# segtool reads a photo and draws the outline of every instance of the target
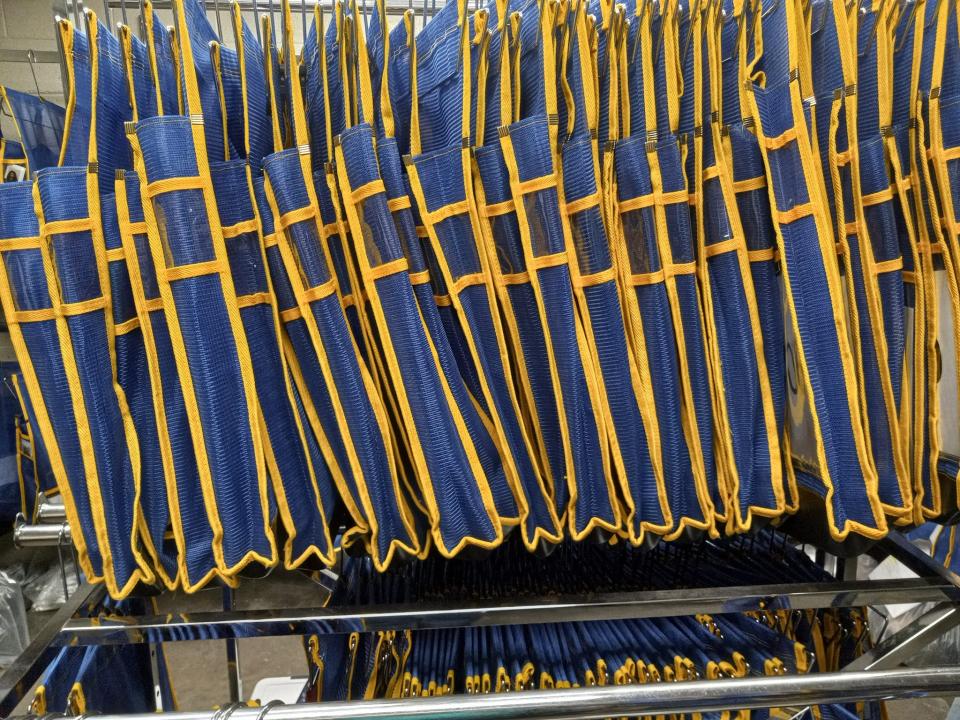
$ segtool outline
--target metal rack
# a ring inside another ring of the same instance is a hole
[[[771,609],[804,609],[929,601],[935,606],[911,624],[877,644],[840,673],[588,688],[564,691],[560,706],[555,693],[540,691],[478,696],[448,696],[424,699],[359,701],[251,708],[230,706],[231,720],[342,720],[390,716],[395,719],[461,718],[506,720],[510,718],[595,718],[758,707],[798,707],[816,704],[941,695],[960,695],[960,665],[905,669],[899,667],[921,648],[960,623],[960,578],[941,566],[895,531],[868,551],[878,559],[893,557],[920,577],[900,580],[868,581],[853,578],[829,582],[690,589],[543,599],[512,603],[238,610],[231,609],[232,591],[225,589],[225,611],[112,619],[77,617],[78,610],[103,598],[102,586],[82,585],[0,680],[0,715],[10,715],[59,647],[104,644],[152,644],[216,638],[227,640],[232,702],[240,702],[236,647],[237,638],[377,631],[658,617]],[[32,526],[29,543],[57,544],[63,540],[59,523]],[[214,712],[165,712],[166,720],[217,720]],[[110,720],[149,720],[157,715],[102,716]]]

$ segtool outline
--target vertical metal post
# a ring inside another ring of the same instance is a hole
[[[226,640],[226,653],[230,703],[241,703],[242,693],[242,684],[238,640],[234,638]],[[235,597],[233,588],[224,587],[222,593],[224,612],[230,612],[234,609]]]
[[[126,5],[126,0],[120,0],[121,11],[121,15],[123,24],[129,27],[127,12]],[[106,0],[107,3],[110,0]]]
[[[217,29],[219,40],[223,44],[223,35],[220,14],[219,0],[214,0],[214,8],[216,19]]]
[[[300,6],[302,31],[301,48],[305,45],[308,31],[306,0],[301,0]],[[318,36],[318,44],[322,47],[323,43]]]
[[[154,693],[155,708],[158,713],[164,710],[162,693],[161,688],[161,679],[158,653],[159,643],[149,643],[149,650]]]
[[[110,8],[110,0],[103,0],[104,14],[104,18],[106,22],[107,27],[112,30],[112,18]]]

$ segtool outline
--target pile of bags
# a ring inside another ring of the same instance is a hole
[[[383,1],[367,16],[340,2],[327,18],[319,5],[298,55],[290,5],[252,30],[234,5],[232,48],[222,44],[198,0],[175,0],[171,29],[145,4],[140,35],[121,25],[115,35],[87,10],[84,28],[57,21],[69,95],[66,109],[7,90],[32,180],[0,184],[0,292],[36,427],[61,490],[84,573],[120,598],[142,582],[192,589],[282,563],[289,568],[331,563],[340,547],[368,554],[378,571],[400,558],[493,549],[514,530],[529,550],[592,537],[646,546],[662,540],[739,533],[799,510],[821,514],[832,538],[871,537],[952,510],[960,451],[956,338],[960,330],[960,45],[956,4],[942,0],[749,0],[612,4],[612,0],[499,0],[471,12],[464,0],[447,4],[418,32],[412,10],[391,29]]]

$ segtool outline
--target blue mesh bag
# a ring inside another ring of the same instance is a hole
[[[468,426],[460,406],[443,373],[439,358],[430,342],[407,272],[409,267],[388,202],[387,192],[376,158],[372,127],[365,120],[373,118],[373,93],[366,67],[367,60],[364,35],[360,27],[357,36],[362,122],[342,132],[335,146],[338,175],[353,236],[363,241],[357,252],[364,293],[369,299],[386,356],[390,359],[389,378],[397,395],[417,477],[430,510],[436,545],[441,554],[450,555],[471,544],[489,548],[499,543],[503,535],[490,486],[500,486],[510,491],[496,447],[471,406],[474,422]]]
[[[152,79],[157,95],[156,106],[158,115],[174,115],[182,113],[182,95],[180,91],[180,82],[179,63],[173,41],[174,33],[168,33],[159,16],[152,10],[152,3],[148,0],[144,0],[142,16],[144,24],[145,34]]]
[[[902,347],[903,292],[900,277],[902,262],[898,241],[882,210],[890,210],[869,197],[879,184],[888,186],[879,145],[869,135],[860,143],[858,129],[869,129],[870,118],[877,126],[876,93],[868,89],[877,83],[867,81],[867,93],[861,103],[860,92],[848,93],[844,88],[859,84],[853,58],[869,65],[869,52],[861,59],[856,48],[850,48],[845,13],[829,2],[820,10],[818,31],[812,38],[811,62],[817,133],[826,192],[844,273],[848,320],[872,454],[878,477],[880,499],[886,512],[894,518],[911,513],[912,497],[899,434],[897,397],[903,365],[897,368],[897,380],[892,382],[887,338],[894,335],[894,344]]]
[[[784,343],[783,283],[776,248],[776,234],[773,224],[763,158],[756,135],[751,129],[754,124],[741,78],[745,75],[748,59],[747,34],[741,30],[744,10],[735,16],[732,5],[726,6],[728,20],[723,22],[716,52],[720,52],[721,87],[716,92],[723,124],[719,143],[714,142],[715,151],[725,162],[732,177],[736,208],[728,207],[728,212],[739,220],[746,244],[760,329],[776,432],[781,446],[781,464],[789,493],[786,508],[795,512],[798,502],[796,484],[792,463],[782,461],[789,453],[789,439],[785,426],[786,385]]]
[[[207,512],[214,532],[213,547],[219,570],[229,577],[253,561],[269,567],[276,563],[276,549],[269,523],[268,486],[260,437],[260,422],[249,350],[241,321],[210,178],[203,127],[191,120],[202,116],[190,42],[181,45],[187,104],[192,117],[165,116],[141,120],[130,137],[146,180],[142,192],[150,246],[186,402]],[[186,9],[178,2],[175,11],[180,36],[186,36]]]
[[[191,47],[193,61],[196,67],[197,84],[202,112],[208,156],[212,161],[223,160],[237,156],[231,142],[231,138],[226,131],[215,70],[209,50],[209,44],[220,40],[207,18],[204,4],[196,0],[184,0],[183,5],[186,22],[185,26],[178,26],[178,37],[183,53],[188,42]],[[243,120],[241,114],[234,122]],[[236,78],[236,85],[238,89],[240,79]]]
[[[683,46],[696,71],[684,93],[694,95],[694,128],[687,141],[693,145],[693,192],[696,198],[697,254],[710,359],[714,379],[716,423],[718,427],[717,452],[725,457],[717,463],[724,466],[732,509],[727,526],[748,531],[755,517],[777,517],[786,506],[779,429],[766,361],[759,299],[750,262],[749,248],[739,214],[732,171],[723,144],[721,78],[720,27],[716,22],[717,6],[694,16]]]
[[[191,592],[206,583],[217,570],[212,548],[213,532],[206,512],[183,389],[180,382],[172,342],[149,244],[138,175],[120,171],[115,186],[118,226],[144,347],[146,366],[154,394],[153,403],[171,526],[177,550],[178,579],[185,592]],[[148,517],[148,524],[155,528],[158,524]]]
[[[943,258],[948,272],[951,264],[954,276],[960,278],[960,167],[960,81],[956,69],[960,56],[960,40],[958,36],[958,9],[949,3],[938,3],[935,9],[926,9],[928,27],[924,39],[923,55],[928,56],[932,44],[932,60],[929,77],[921,71],[920,94],[930,98],[926,107],[926,145],[932,153],[931,165],[942,223]],[[940,442],[937,472],[949,482],[957,482],[960,465],[960,364],[956,359],[960,345],[960,315],[957,311],[957,293],[951,297],[953,312],[953,337],[943,331],[938,338],[942,370],[938,390],[940,405]],[[942,315],[949,314],[940,309]]]
[[[60,19],[57,24],[58,38],[65,75],[63,79],[67,94],[64,134],[58,164],[62,166],[75,166],[87,164],[89,157],[88,145],[91,138],[92,94],[92,77],[90,45],[87,35],[66,19]]]
[[[901,155],[910,159],[910,176],[915,198],[915,218],[924,290],[924,328],[927,396],[924,417],[929,418],[924,430],[922,449],[924,453],[921,479],[930,489],[922,505],[925,516],[935,516],[944,511],[941,483],[943,479],[940,470],[943,439],[956,437],[956,431],[943,433],[943,427],[958,427],[956,395],[952,381],[955,374],[940,366],[943,357],[952,358],[956,352],[943,352],[955,347],[960,315],[960,294],[953,255],[947,251],[941,223],[940,198],[937,189],[933,158],[929,140],[929,104],[916,103],[914,98],[929,96],[935,62],[936,8],[924,6],[925,12],[905,13],[900,60],[895,66],[900,78],[894,85],[904,97],[900,101],[910,108],[909,115],[900,110],[898,144]],[[954,482],[953,476],[948,474],[949,484]]]
[[[138,443],[140,462],[139,492],[141,539],[163,583],[169,587],[176,586],[176,554],[172,542],[165,548],[164,536],[170,524],[165,474],[153,403],[154,392],[146,360],[146,351],[123,250],[115,198],[114,175],[131,167],[132,160],[123,125],[131,119],[131,108],[138,105],[124,68],[124,57],[131,57],[123,48],[123,39],[114,36],[88,12],[87,17],[87,36],[96,52],[91,58],[91,70],[97,84],[92,88],[92,107],[91,126],[96,129],[89,145],[91,169],[96,168],[98,190],[88,191],[89,211],[92,218],[99,214],[100,232],[93,231],[93,241],[104,243],[106,263],[101,269],[107,274],[110,301],[107,306],[107,323],[111,330],[108,341],[117,381],[127,404]]]
[[[657,214],[650,164],[656,160],[654,144],[645,145],[644,135],[636,133],[616,142],[614,152],[617,192],[614,249],[622,292],[627,335],[633,355],[639,366],[648,363],[659,434],[666,494],[676,534],[689,529],[702,530],[712,527],[712,516],[704,502],[702,461],[695,461],[691,443],[697,443],[699,436],[692,433],[684,409],[685,404],[679,346],[675,329],[677,322],[672,312],[662,251],[666,230]],[[647,98],[646,106],[634,107],[624,131],[642,128],[655,121],[652,93],[643,93],[645,76],[652,74],[652,40],[649,14],[630,20],[629,46],[637,48],[635,61],[621,71],[627,74],[631,98]]]
[[[118,32],[130,106],[135,117],[150,117],[160,114],[158,110],[158,97],[151,70],[148,46],[134,34],[129,26],[119,25]]]
[[[566,77],[573,97],[572,114],[565,127],[573,132],[560,144],[564,195],[576,264],[571,266],[575,295],[594,356],[602,399],[601,406],[609,439],[614,468],[627,503],[626,525],[633,543],[643,543],[647,531],[661,535],[670,531],[673,525],[665,490],[656,419],[648,374],[640,369],[629,351],[618,286],[605,221],[612,221],[602,190],[598,146],[594,139],[599,131],[598,98],[603,100],[593,74],[587,15],[578,10],[566,30],[570,34]]]
[[[10,159],[23,163],[31,173],[46,167],[57,167],[64,133],[65,117],[64,108],[38,97],[7,88],[0,87],[0,100],[5,101],[10,110],[20,138],[20,153],[12,154]],[[5,174],[8,159],[5,151],[3,170]],[[14,143],[11,152],[18,145]]]
[[[786,291],[789,328],[786,333],[787,346],[790,442],[791,457],[799,484],[825,499],[831,535],[840,540],[853,531],[872,537],[881,536],[887,529],[877,493],[877,477],[864,432],[857,375],[852,358],[839,273],[819,168],[815,161],[802,103],[799,75],[791,70],[802,61],[789,34],[797,32],[792,19],[798,11],[793,0],[784,0],[763,17],[757,30],[765,48],[758,68],[764,71],[764,85],[753,80],[747,92],[765,161]]]
[[[465,8],[449,3],[417,37],[411,57],[411,81],[417,99],[410,119],[412,156],[407,163],[408,177],[434,254],[427,262],[435,261],[449,295],[438,301],[452,306],[473,364],[460,364],[461,371],[476,369],[484,407],[489,410],[508,477],[525,478],[513,487],[531,487],[530,483],[540,482],[532,444],[523,425],[508,358],[507,343],[500,320],[472,190],[469,130],[471,54],[467,40]],[[502,521],[514,525],[523,510],[505,488],[493,488],[494,499]],[[461,340],[455,333],[447,334],[453,346]],[[391,67],[390,84],[395,82],[396,75]]]
[[[41,243],[39,224],[34,208],[33,183],[21,182],[0,185],[0,278],[0,298],[35,419],[65,506],[81,568],[90,582],[102,581],[104,574],[104,562],[94,521],[88,479],[96,481],[96,462],[81,442],[81,432],[89,439],[87,415],[77,413],[73,401],[65,356],[66,349],[60,342],[53,300],[47,282],[48,273],[53,274],[49,256]]]
[[[273,150],[270,119],[270,97],[268,93],[263,51],[256,37],[244,20],[238,5],[234,5],[232,12],[234,35],[243,106],[240,110],[245,121],[242,148],[253,173],[257,174],[261,170],[263,158]]]
[[[264,160],[266,194],[272,211],[275,231],[271,237],[265,233],[269,262],[281,314],[301,322],[296,327],[285,321],[287,333],[293,342],[309,394],[323,422],[322,431],[340,441],[333,447],[338,456],[334,478],[355,525],[351,533],[369,534],[364,539],[379,569],[388,566],[397,552],[417,555],[421,549],[411,515],[400,486],[387,414],[372,377],[355,344],[338,292],[337,277],[333,275],[327,238],[311,172],[311,158],[305,144],[298,148],[276,152]],[[296,140],[305,139],[305,122],[298,83],[292,83]],[[307,375],[308,363],[317,369]],[[295,341],[292,332],[302,333]]]
[[[338,22],[330,22],[325,39],[322,43],[315,29],[309,37],[305,56],[306,80],[302,94],[309,132],[313,174],[313,182],[330,259],[337,278],[338,292],[353,336],[363,359],[370,364],[374,380],[380,383],[379,368],[382,364],[367,312],[368,306],[358,286],[356,263],[337,188],[333,150],[333,135],[343,129],[344,120],[342,103],[336,105],[341,94],[341,78],[338,73],[339,61]],[[320,27],[322,18],[318,7],[315,11],[314,28]],[[275,141],[275,150],[279,151],[283,146]],[[279,127],[274,132],[279,141]],[[342,17],[342,9],[335,17]]]
[[[726,499],[725,458],[714,454],[714,416],[712,400],[719,378],[713,378],[709,369],[703,313],[698,293],[695,252],[684,160],[685,147],[681,148],[677,135],[680,119],[677,99],[682,89],[679,85],[679,45],[681,41],[675,20],[679,11],[677,3],[670,2],[651,18],[653,37],[658,38],[651,51],[653,89],[657,97],[667,97],[667,102],[656,103],[655,113],[645,113],[650,171],[656,201],[654,205],[661,259],[664,268],[666,289],[670,300],[680,364],[688,437],[701,504],[707,521],[727,519]]]
[[[570,495],[567,521],[573,537],[580,540],[596,529],[611,532],[619,531],[622,520],[609,458],[607,429],[602,409],[604,398],[584,326],[576,306],[572,277],[579,276],[579,267],[569,262],[575,252],[570,220],[561,211],[563,196],[562,171],[557,153],[557,126],[552,122],[557,109],[554,36],[555,10],[545,6],[542,19],[536,6],[520,19],[520,65],[526,64],[521,87],[512,88],[501,79],[501,93],[520,93],[519,115],[499,133],[509,177],[527,269],[544,333],[565,452],[563,471],[554,468],[554,477],[566,477]]]
[[[149,367],[146,346],[123,248],[116,198],[112,194],[102,196],[101,214],[111,298],[117,380],[126,398],[137,437],[141,464],[140,485],[140,505],[147,532],[140,535],[162,582],[171,590],[176,586],[177,568],[177,552],[173,542],[164,541],[170,520],[163,453],[153,399],[161,391],[158,386],[155,390]]]
[[[51,254],[49,285],[57,316],[57,328],[75,414],[85,416],[79,429],[90,500],[91,513],[101,544],[105,579],[110,595],[124,596],[141,580],[152,581],[153,574],[140,553],[139,531],[143,518],[140,503],[140,456],[137,437],[125,394],[118,384],[110,278],[99,214],[93,212],[99,205],[97,177],[85,167],[47,168],[37,174],[37,211],[41,213],[41,235]]]
[[[928,382],[927,375],[935,359],[935,348],[931,346],[936,317],[926,309],[933,296],[933,259],[929,242],[922,242],[927,228],[915,206],[920,189],[920,179],[911,173],[912,161],[911,149],[916,146],[916,130],[913,79],[913,13],[903,13],[895,23],[892,18],[885,45],[887,64],[892,67],[892,86],[887,93],[888,100],[880,109],[881,134],[891,175],[891,186],[894,195],[893,212],[904,261],[903,271],[905,315],[905,369],[901,422],[907,456],[914,482],[914,517],[916,521],[939,512],[939,484],[932,481],[936,474],[931,471],[930,427],[935,418],[926,410],[934,396],[935,383]]]
[[[554,513],[564,516],[569,500],[569,492],[565,478],[566,459],[565,446],[544,330],[523,252],[520,230],[510,187],[509,176],[498,137],[485,138],[485,117],[478,113],[476,130],[477,140],[483,144],[474,151],[475,170],[480,182],[475,184],[480,222],[485,235],[485,244],[504,322],[504,330],[511,344],[519,389],[530,433],[547,486],[555,504]],[[481,68],[479,79],[488,81],[476,89],[475,96],[487,92],[485,100],[499,109],[501,105],[501,75],[509,70],[509,41],[506,3],[500,3],[497,14],[502,18],[488,54],[481,62],[493,65],[493,71],[485,78]],[[492,85],[496,94],[489,93]]]
[[[41,433],[22,371],[10,375],[10,381],[21,411],[16,430],[18,474],[23,501],[32,496],[34,503],[42,491],[49,498],[59,493],[49,455]],[[35,502],[32,513],[28,511],[25,501],[23,512],[25,517],[36,519],[35,514],[39,506]]]
[[[332,486],[325,463],[315,464],[309,448],[280,344],[279,326],[274,297],[269,281],[261,236],[258,230],[248,178],[247,164],[242,160],[211,164],[211,175],[226,244],[226,250],[251,359],[261,417],[261,438],[274,492],[285,531],[284,564],[292,570],[313,555],[328,564],[333,563],[333,549],[327,525]]]

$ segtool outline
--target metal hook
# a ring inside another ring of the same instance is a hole
[[[33,49],[28,49],[26,54],[27,58],[35,85],[37,95],[40,100],[44,100],[44,99],[41,93],[35,69],[36,57],[35,53]]]
[[[270,41],[272,45],[275,32],[275,24],[274,13],[273,0],[268,0],[268,6],[270,22],[270,30],[271,36]]]
[[[145,14],[145,0],[139,0],[139,29],[141,40],[145,43],[152,42],[152,38],[147,37]]]
[[[308,26],[306,16],[307,15],[306,0],[301,0],[300,4],[301,14],[302,36],[302,43],[301,47],[306,44],[306,42],[308,31]],[[318,44],[320,44],[320,39],[318,36]]]
[[[861,58],[866,57],[869,51],[875,46],[878,29],[880,23],[878,17],[875,17],[873,26],[869,37],[863,49],[858,53],[858,57]],[[864,18],[868,12],[865,7],[861,7],[861,14]]]
[[[721,62],[726,62],[731,61],[736,58],[739,52],[741,35],[745,27],[744,20],[744,16],[745,10],[742,10],[741,13],[733,15],[733,19],[737,26],[736,39],[729,57],[721,58]]]
[[[126,0],[120,0],[121,16],[123,24],[129,26],[127,14],[126,4]],[[110,0],[106,0],[105,6],[108,6]]]
[[[780,3],[780,0],[774,0],[774,1],[770,8],[762,10],[760,20],[766,19],[766,18],[777,9]]]
[[[427,22],[427,12],[428,0],[423,0],[423,11],[422,15],[423,21],[423,25],[425,26]]]
[[[110,0],[103,0],[104,13],[104,17],[108,28],[113,26],[110,9]]]
[[[680,57],[681,68],[685,65],[687,57],[694,33],[694,15],[700,13],[702,8],[698,0],[692,0],[689,13],[689,24],[684,43]]]
[[[937,0],[935,8],[931,18],[927,21],[925,25],[925,29],[930,29],[934,24],[938,15],[939,15],[943,0]]]
[[[898,53],[902,51],[906,43],[907,38],[911,34],[917,10],[922,0],[906,0],[906,3],[911,4],[910,12],[904,23],[904,30],[895,47],[893,52]]]
[[[219,0],[214,0],[214,8],[216,20],[218,37],[221,43],[223,40],[223,35],[220,14]],[[205,4],[204,7],[205,10]]]

